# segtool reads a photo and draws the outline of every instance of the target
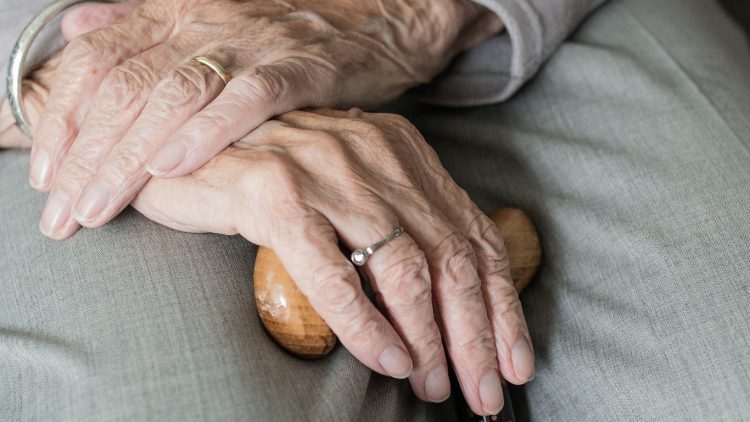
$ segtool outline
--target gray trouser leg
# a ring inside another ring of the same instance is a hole
[[[522,297],[537,351],[537,379],[526,388],[529,412],[534,420],[690,420],[741,419],[750,413],[750,292],[750,188],[750,55],[743,36],[711,0],[613,0],[583,25],[527,88],[508,104],[464,110],[419,106],[405,102],[392,106],[412,119],[435,146],[451,172],[485,210],[513,204],[529,211],[540,227],[545,255],[543,271]],[[103,229],[82,231],[66,242],[47,241],[35,230],[43,198],[26,186],[26,154],[7,150],[0,155],[0,380],[0,420],[353,420],[434,420],[442,408],[424,405],[411,396],[408,384],[372,375],[341,348],[323,362],[303,362],[280,352],[262,331],[254,311],[249,282],[254,249],[241,238],[177,233],[151,223],[130,211]]]
[[[131,210],[100,230],[83,230],[65,242],[49,241],[35,228],[44,198],[26,186],[27,152],[14,151],[0,152],[0,213],[4,220],[0,230],[0,415],[1,421],[210,420],[289,420],[350,421],[362,414],[362,420],[430,420],[439,407],[422,405],[412,395],[408,384],[374,376],[340,347],[324,361],[303,361],[282,352],[262,330],[252,299],[251,278],[255,247],[239,237],[187,234],[160,227]]]
[[[487,211],[500,205],[515,205],[530,211],[540,228],[545,256],[542,273],[522,297],[535,344],[538,366],[536,380],[526,388],[529,411],[534,420],[743,420],[750,414],[750,53],[745,37],[712,0],[614,0],[594,15],[559,51],[531,84],[507,104],[464,111],[403,105],[396,109],[414,120],[432,142],[453,175]]]

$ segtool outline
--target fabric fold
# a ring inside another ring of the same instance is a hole
[[[459,56],[448,69],[429,84],[412,90],[412,95],[424,101],[440,105],[455,106],[469,106],[495,103],[507,100],[535,75],[543,63],[588,14],[607,0],[566,0],[552,2],[548,0],[473,0],[497,14],[505,25],[505,31],[487,40]]]

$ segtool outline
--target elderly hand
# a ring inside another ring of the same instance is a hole
[[[180,179],[152,180],[132,204],[145,215],[165,225],[183,230],[239,233],[250,241],[273,248],[301,290],[350,351],[367,366],[379,373],[399,378],[409,376],[414,392],[422,399],[439,403],[448,397],[450,390],[444,345],[447,349],[469,405],[478,414],[495,414],[502,406],[501,374],[509,381],[521,385],[533,376],[534,359],[521,306],[511,280],[502,238],[491,220],[480,211],[463,190],[456,185],[417,130],[404,119],[395,115],[319,110],[315,112],[290,112],[266,123],[193,174]],[[380,314],[363,295],[356,270],[338,248],[339,240],[352,250],[373,244],[400,225],[407,232],[372,255],[363,268],[384,314]]]
[[[234,1],[222,0],[148,0],[116,5],[88,5],[71,14],[64,23],[65,32],[72,40],[65,50],[41,123],[37,126],[31,158],[30,183],[39,190],[52,190],[40,224],[45,235],[58,239],[70,236],[82,224],[91,228],[106,223],[131,201],[151,175],[174,177],[194,171],[226,147],[274,115],[308,106],[371,106],[393,98],[407,88],[427,81],[443,68],[453,55],[501,28],[498,18],[468,0],[291,0],[287,1],[265,0]],[[207,55],[223,65],[233,77],[226,87],[218,75],[190,58]],[[98,28],[96,21],[120,19],[81,36],[82,29]]]
[[[495,226],[456,185],[417,130],[404,119],[394,115],[322,110],[315,112],[290,112],[261,126],[190,175],[172,179],[151,179],[133,202],[134,207],[153,220],[176,229],[193,232],[238,233],[253,242],[274,249],[301,290],[354,356],[376,372],[399,378],[408,377],[416,394],[424,400],[438,402],[447,398],[450,390],[444,345],[452,362],[466,398],[475,414],[496,414],[503,404],[500,376],[518,385],[534,377],[534,357],[523,313],[511,279],[503,242]],[[338,241],[353,249],[373,244],[399,225],[407,231],[370,257],[364,268],[383,312],[379,312],[363,294],[356,270],[339,248]],[[16,145],[23,135],[7,123],[12,120],[6,106],[0,114],[0,145]],[[32,109],[43,101],[43,89],[28,105],[32,119],[39,114]]]

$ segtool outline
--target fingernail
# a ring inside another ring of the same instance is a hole
[[[479,385],[479,394],[483,409],[487,414],[494,415],[498,414],[502,409],[504,403],[502,387],[499,375],[496,370],[490,370],[481,378]]]
[[[151,158],[146,167],[148,172],[155,176],[162,176],[167,174],[173,170],[179,163],[183,161],[186,155],[187,151],[186,147],[180,142],[171,142],[163,147]]]
[[[395,378],[402,379],[406,378],[410,375],[412,368],[412,362],[409,356],[399,347],[394,345],[390,347],[380,355],[379,362],[385,371],[391,376]]]
[[[110,190],[108,184],[102,180],[94,180],[84,191],[80,199],[76,202],[74,210],[74,215],[77,220],[93,220],[102,209],[106,206],[110,199]]]
[[[37,189],[43,189],[49,182],[51,162],[48,153],[41,149],[40,149],[35,152],[30,168],[30,172],[29,181],[32,186]]]
[[[450,396],[450,383],[447,368],[443,364],[429,371],[425,381],[425,393],[428,399],[433,402],[443,402]]]
[[[43,234],[49,237],[55,236],[64,226],[70,216],[70,202],[67,195],[61,191],[53,191],[49,196],[46,204],[41,216],[40,223],[40,228]]]
[[[529,381],[534,377],[534,355],[528,342],[524,336],[520,336],[514,345],[511,350],[511,357],[515,374],[518,378]]]

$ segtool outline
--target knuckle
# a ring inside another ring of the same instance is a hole
[[[269,187],[273,186],[274,191],[276,194],[276,201],[287,202],[293,204],[298,204],[302,202],[304,197],[297,173],[296,166],[288,156],[285,150],[274,150],[262,152],[262,157],[258,162],[259,169],[262,173],[268,182]],[[253,184],[247,187],[257,192],[258,187],[257,184]]]
[[[259,104],[272,104],[276,102],[281,98],[285,88],[285,82],[282,76],[272,70],[268,69],[251,77],[237,78],[231,81],[241,85],[239,92],[245,94],[240,98],[246,103],[241,106],[250,107],[255,107]]]
[[[132,105],[142,101],[147,94],[148,89],[155,78],[154,72],[145,64],[136,59],[132,59],[113,69],[102,84],[103,90],[102,98],[100,98],[100,106],[106,109],[115,110],[128,110],[133,109]]]
[[[475,249],[481,259],[483,272],[488,275],[499,274],[507,274],[510,270],[510,264],[504,244],[503,239],[496,226],[489,218],[480,211],[477,210],[474,217],[470,221],[468,231]]]
[[[519,316],[523,314],[522,306],[517,293],[513,286],[505,282],[503,285],[494,287],[490,299],[493,318],[498,318],[501,320],[514,323],[519,323]]]
[[[109,167],[115,170],[118,174],[127,175],[143,173],[147,158],[145,152],[140,148],[128,147],[115,156]]]
[[[55,182],[55,185],[59,187],[64,186],[72,190],[76,187],[83,184],[85,180],[89,178],[97,172],[98,168],[94,163],[95,161],[80,155],[74,155],[68,157]]]
[[[384,113],[377,116],[381,123],[395,131],[402,132],[406,136],[412,137],[415,134],[419,134],[417,129],[408,119],[403,116],[397,114],[389,113]]]
[[[189,130],[183,130],[192,138],[190,142],[197,143],[207,138],[222,138],[227,129],[236,123],[227,114],[210,110],[212,108],[208,108],[194,116],[194,123],[188,123]]]
[[[311,240],[315,243],[320,242],[320,232],[310,233],[321,227],[310,227],[311,222],[305,219],[311,215],[303,185],[300,181],[302,177],[297,175],[301,171],[283,151],[257,149],[252,151],[253,155],[252,166],[243,165],[244,169],[241,173],[237,185],[240,193],[246,198],[254,198],[255,206],[262,207],[272,211],[277,215],[279,220],[299,222],[303,224],[279,224],[274,226],[278,231],[277,235],[286,240],[287,234],[292,233],[296,236],[318,237]]]
[[[347,119],[342,125],[342,133],[348,143],[357,150],[359,155],[366,161],[377,162],[381,168],[387,169],[387,176],[390,181],[403,188],[413,188],[415,184],[415,169],[408,167],[405,163],[403,149],[398,145],[406,140],[398,134],[389,131],[387,127],[383,127],[366,119]]]
[[[443,352],[444,346],[438,331],[426,333],[419,337],[409,344],[410,348],[414,350],[415,366],[430,366],[429,363],[443,360]],[[434,330],[438,330],[436,326]]]
[[[450,291],[456,294],[469,295],[473,295],[480,291],[481,287],[476,278],[476,257],[471,244],[464,238],[454,233],[449,235],[442,241],[438,245],[435,249],[435,255],[439,257],[439,270],[446,280],[446,288]]]
[[[180,67],[170,71],[163,81],[159,85],[155,95],[159,103],[167,105],[169,107],[181,106],[204,97],[209,90],[209,83],[205,73],[203,73],[191,67]]]
[[[323,150],[327,153],[343,153],[344,149],[343,141],[336,136],[324,130],[310,130],[309,133],[312,141],[316,148]]]
[[[94,36],[89,34],[72,39],[65,49],[63,55],[66,62],[80,66],[93,67],[104,58],[101,47]]]
[[[393,114],[384,113],[380,114],[374,114],[364,113],[361,118],[354,120],[355,129],[362,137],[370,142],[375,142],[381,146],[393,150],[397,149],[395,144],[408,144],[415,140],[421,140],[423,139],[416,128],[404,117]]]
[[[463,339],[456,345],[459,350],[467,356],[483,356],[488,358],[486,359],[495,359],[497,354],[494,341],[494,337],[488,325],[487,324],[484,328],[474,335],[466,339]]]
[[[335,316],[347,316],[356,315],[360,306],[359,290],[354,283],[355,277],[353,277],[354,269],[349,265],[345,263],[330,263],[314,271],[312,276],[314,295],[317,300],[331,313]]]
[[[383,321],[379,320],[376,316],[368,313],[364,316],[357,318],[350,324],[348,324],[348,334],[353,342],[366,348],[370,348],[373,347],[382,341],[387,335],[387,329]]]
[[[94,160],[92,160],[85,156],[77,155],[70,158],[69,167],[69,174],[86,175],[91,175],[95,173],[99,168],[94,164]]]
[[[344,141],[336,135],[323,130],[306,130],[306,138],[310,141],[302,145],[305,150],[306,157],[312,162],[329,162],[336,165],[331,168],[341,172],[343,176],[353,177],[355,172],[351,164],[351,160],[347,151],[347,147]]]
[[[386,133],[382,128],[369,120],[355,118],[353,119],[347,119],[345,125],[348,130],[358,135],[360,138],[369,142],[375,142],[379,145],[382,144],[390,145],[390,142]]]
[[[521,327],[525,324],[524,323],[519,316],[522,315],[522,308],[519,300],[513,300],[511,301],[503,301],[499,307],[498,307],[494,317],[503,321],[510,326]],[[502,306],[503,304],[506,306]]]
[[[411,307],[415,305],[422,305],[431,301],[431,285],[427,269],[427,264],[423,254],[421,252],[405,259],[400,260],[390,265],[384,272],[384,277],[389,298],[387,300],[388,306],[396,306],[400,307],[404,306]]]

